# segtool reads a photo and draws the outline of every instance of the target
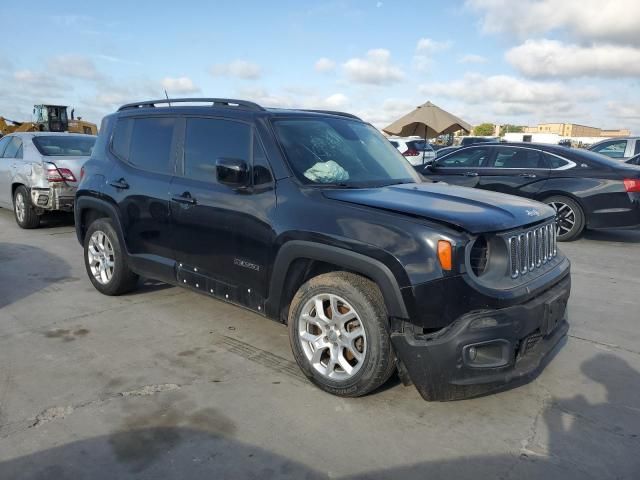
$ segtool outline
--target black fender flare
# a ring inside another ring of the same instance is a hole
[[[314,242],[299,240],[291,240],[281,246],[275,259],[269,286],[269,296],[268,303],[275,314],[282,301],[282,293],[289,268],[293,261],[301,258],[320,261],[342,266],[351,271],[361,274],[375,281],[382,293],[389,316],[394,317],[408,319],[409,317],[399,285],[393,273],[385,264],[378,260],[362,254],[346,249]]]
[[[89,209],[99,211],[112,220],[115,229],[119,237],[120,243],[126,248],[126,244],[124,240],[123,230],[120,221],[118,210],[114,205],[107,201],[94,197],[82,196],[84,197],[76,197],[74,209],[74,216],[77,238],[80,244],[83,245],[84,225],[82,225],[82,220],[83,212]]]

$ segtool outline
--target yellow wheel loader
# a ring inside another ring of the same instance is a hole
[[[35,105],[33,111],[33,117],[31,122],[19,122],[2,117],[0,117],[0,136],[15,132],[42,131],[82,133],[96,135],[98,130],[96,124],[82,120],[82,117],[75,118],[73,108],[71,112],[71,120],[68,119],[67,112],[67,106],[55,105]]]

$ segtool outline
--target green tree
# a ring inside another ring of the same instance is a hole
[[[474,135],[479,136],[492,136],[494,132],[494,125],[490,123],[483,123],[481,124],[476,126],[473,131]]]
[[[506,133],[522,133],[523,131],[523,127],[521,126],[506,124],[501,127],[500,131],[500,135],[502,136]]]

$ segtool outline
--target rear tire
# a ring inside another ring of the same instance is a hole
[[[583,233],[585,226],[585,215],[580,205],[574,200],[568,197],[560,196],[552,196],[543,201],[556,210],[556,224],[557,240],[561,242],[571,241],[576,239]]]
[[[394,371],[396,366],[387,326],[387,313],[381,293],[376,284],[361,276],[345,272],[333,272],[314,277],[301,286],[291,302],[288,321],[290,343],[296,361],[303,372],[317,387],[337,396],[354,397],[365,395],[385,383]],[[323,309],[320,315],[316,307]]]
[[[114,296],[126,293],[134,289],[138,281],[138,275],[131,271],[128,266],[126,255],[110,219],[100,218],[91,223],[85,235],[84,244],[84,258],[86,270],[90,280],[96,289],[106,295]]]
[[[31,198],[28,190],[25,186],[21,185],[15,189],[13,201],[14,210],[14,214],[17,224],[24,229],[31,229],[38,228],[40,224],[40,217],[36,213],[31,202]]]

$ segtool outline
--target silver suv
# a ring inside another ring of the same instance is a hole
[[[72,211],[75,192],[81,176],[81,167],[90,155],[97,137],[91,135],[45,132],[31,132],[27,133],[16,133],[2,137],[0,141],[0,207],[13,209],[17,223],[22,228],[35,228],[39,226],[41,215],[49,211]]]
[[[640,154],[640,137],[625,137],[623,138],[607,139],[594,144],[588,149],[591,151],[602,154],[614,159],[623,160],[630,158],[636,155]]]

